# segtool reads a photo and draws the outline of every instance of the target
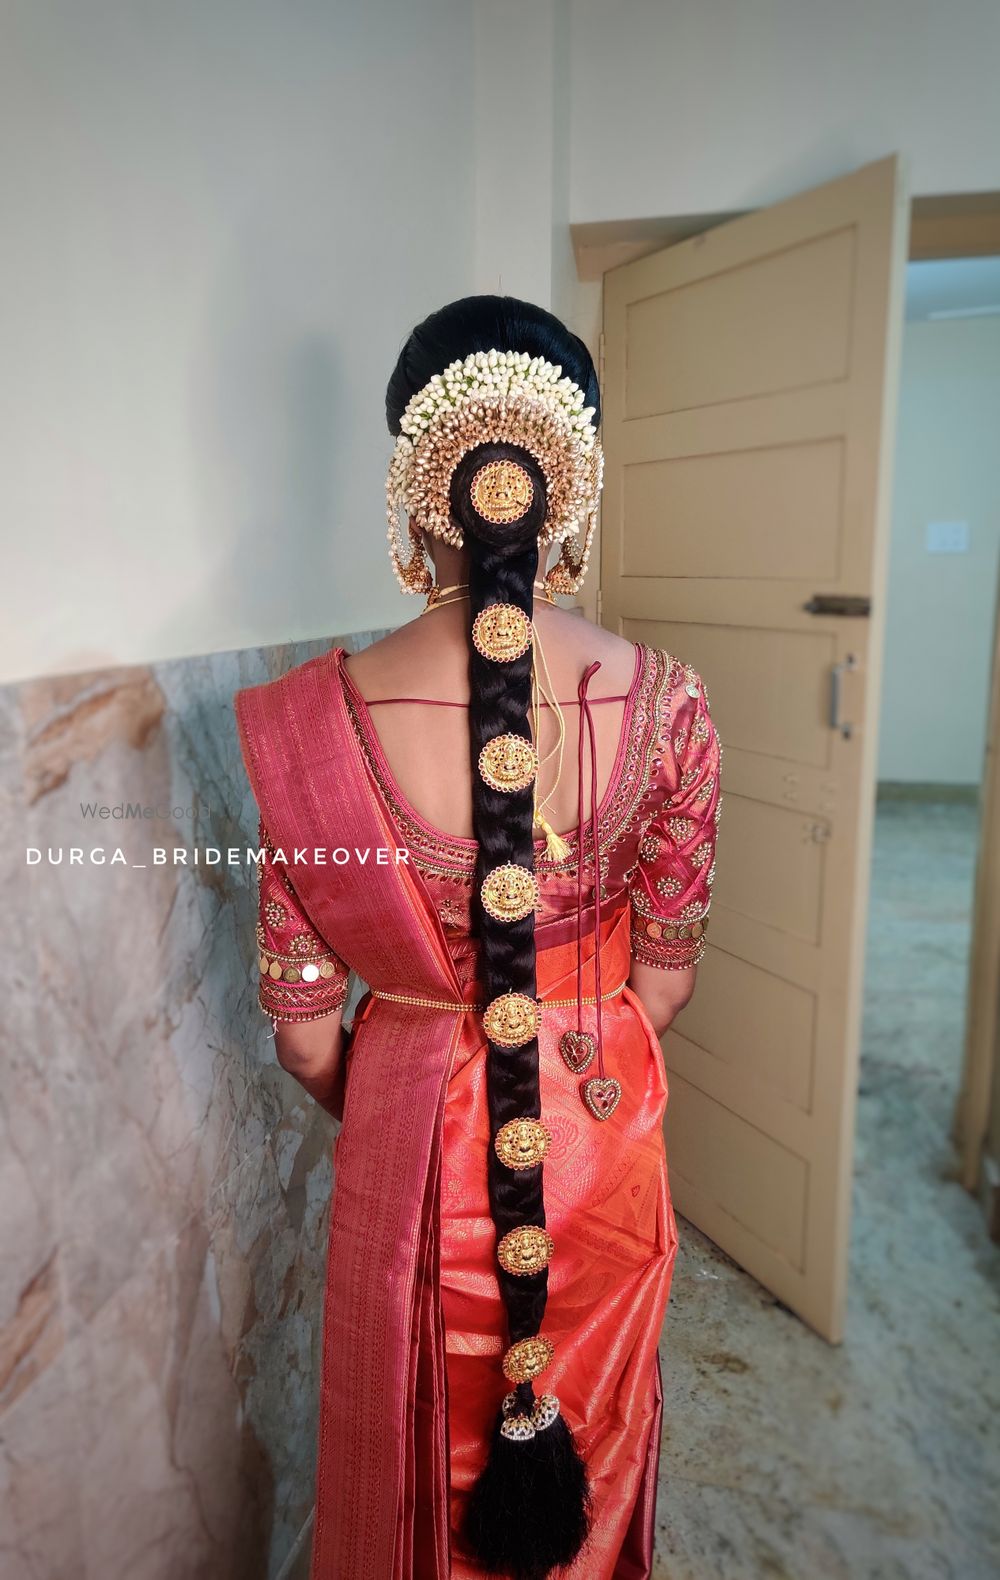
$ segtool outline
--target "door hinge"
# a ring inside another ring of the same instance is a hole
[[[603,625],[603,590],[599,586],[596,593],[596,601],[597,623]]]
[[[597,374],[599,387],[603,396],[605,384],[605,335],[603,330],[599,333],[598,348],[598,359]]]

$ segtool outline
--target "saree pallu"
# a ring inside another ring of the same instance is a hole
[[[493,1420],[507,1386],[499,1365],[506,1344],[487,1191],[489,1133],[478,984],[453,953],[419,872],[400,861],[381,865],[355,860],[344,866],[295,865],[295,888],[316,929],[372,989],[355,1018],[342,1130],[337,1140],[324,1313],[315,1529],[310,1580],[470,1580],[481,1574],[459,1534],[465,1502],[487,1454]],[[556,1245],[543,1330],[556,1346],[543,1388],[556,1393],[588,1463],[594,1494],[594,1535],[567,1575],[576,1580],[643,1580],[650,1575],[662,1398],[656,1352],[677,1244],[660,1131],[667,1091],[658,1041],[639,1001],[626,988],[603,1006],[606,1071],[621,1081],[622,1098],[610,1122],[598,1123],[582,1107],[576,1077],[557,1053],[560,1033],[577,1023],[574,1005],[545,1006],[539,1042],[543,1118],[553,1137],[544,1176],[547,1223]],[[286,848],[400,849],[399,830],[368,772],[339,687],[333,684],[328,654],[275,682],[238,693],[237,714],[250,781],[273,838]],[[537,930],[539,1000],[575,998],[578,948],[562,924]],[[625,983],[630,965],[628,907],[601,924],[601,974],[604,987]],[[588,944],[580,983],[585,996],[594,992],[593,944]]]

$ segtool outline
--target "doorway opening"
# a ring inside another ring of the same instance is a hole
[[[884,1148],[871,1145],[903,1125],[911,1148],[909,1165],[922,1177],[955,1177],[949,1133],[962,1082],[976,870],[980,852],[982,780],[991,690],[1000,552],[1000,501],[993,450],[1000,419],[1000,255],[913,260],[908,264],[889,561],[887,617],[879,730],[878,787],[870,899],[858,1135],[859,1169],[868,1156],[891,1162]]]

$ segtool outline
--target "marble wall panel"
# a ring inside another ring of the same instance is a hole
[[[0,1503],[3,1508],[0,1580],[109,1580],[274,1580],[307,1551],[312,1504],[323,1281],[336,1126],[275,1063],[269,1025],[257,1009],[254,868],[193,861],[193,851],[256,845],[256,811],[240,758],[231,698],[239,687],[271,678],[331,645],[327,641],[25,682],[0,690],[0,867],[11,916],[0,1091]],[[97,815],[131,805],[165,809],[164,816]],[[153,860],[156,847],[172,852],[165,866]],[[174,847],[188,851],[187,865],[174,864]],[[353,649],[370,637],[337,638]]]

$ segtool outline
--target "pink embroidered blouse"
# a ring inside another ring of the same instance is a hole
[[[686,969],[702,960],[712,889],[717,828],[721,812],[720,779],[721,745],[711,718],[706,688],[696,670],[664,652],[640,643],[625,709],[616,762],[597,812],[601,913],[608,917],[629,905],[632,958],[646,965],[664,969]],[[341,1008],[346,997],[349,970],[316,932],[295,893],[287,863],[274,850],[262,820],[260,832],[267,859],[261,868],[258,931],[261,1008],[275,1020],[314,1019]],[[404,797],[393,776],[365,701],[341,663],[336,669],[368,768],[433,899],[450,948],[467,977],[475,971],[470,919],[476,841],[434,828]],[[582,843],[585,900],[595,901],[592,829],[585,825],[582,834],[567,835],[568,854],[558,861],[547,854],[544,838],[536,842],[535,867],[541,898],[535,925],[577,924],[578,862]]]

